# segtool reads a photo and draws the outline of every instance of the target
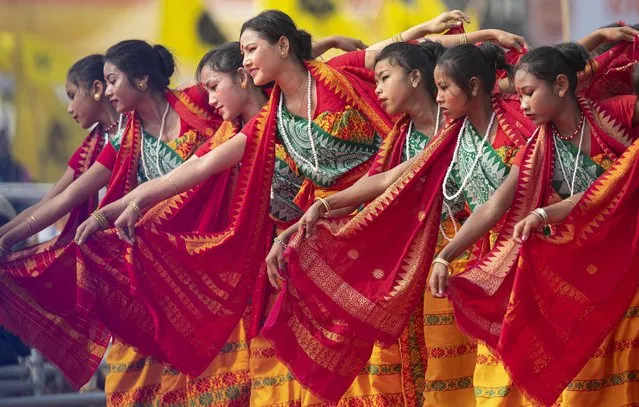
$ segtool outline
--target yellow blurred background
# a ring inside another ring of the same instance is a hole
[[[470,14],[474,22],[466,29],[473,30],[484,24],[491,27],[496,26],[526,35],[538,36],[543,42],[560,40],[561,30],[559,7],[560,0],[128,0],[0,0],[0,161],[11,154],[27,171],[34,181],[53,181],[59,177],[69,156],[86,134],[67,114],[64,84],[67,70],[75,60],[92,53],[104,53],[109,46],[123,39],[137,38],[166,45],[174,54],[178,62],[178,70],[173,80],[173,87],[192,83],[194,70],[200,58],[207,50],[228,40],[237,40],[241,23],[262,9],[277,8],[289,14],[299,26],[318,38],[334,34],[357,37],[368,43],[383,39],[420,22],[430,19],[450,8],[462,8]],[[0,181],[15,181],[7,177],[0,173]],[[627,15],[627,9],[616,14]]]

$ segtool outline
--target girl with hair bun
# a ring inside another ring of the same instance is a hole
[[[630,375],[639,357],[635,347],[624,344],[636,343],[639,330],[635,316],[639,303],[636,265],[631,259],[637,252],[630,243],[636,239],[636,193],[632,168],[636,163],[638,110],[637,95],[624,95],[596,101],[576,93],[579,72],[592,63],[586,49],[575,43],[538,48],[526,54],[519,63],[514,80],[524,114],[539,127],[515,159],[510,174],[491,198],[467,220],[457,236],[437,257],[430,283],[433,294],[440,297],[447,296],[455,306],[455,320],[462,330],[486,344],[479,352],[475,378],[477,401],[480,406],[525,405],[532,404],[568,406],[603,405],[617,406],[638,404],[639,388]],[[449,279],[446,265],[497,223],[502,229],[489,253],[460,275]],[[599,72],[613,70],[597,61]]]
[[[99,207],[117,201],[120,206],[129,204],[121,198],[138,185],[152,179],[164,176],[190,158],[205,141],[214,134],[222,122],[221,117],[207,103],[206,93],[200,85],[183,90],[168,90],[171,77],[175,69],[173,55],[161,45],[152,46],[141,40],[129,40],[118,43],[106,51],[102,73],[105,82],[92,82],[90,86],[100,86],[99,97],[108,100],[118,113],[125,117],[95,162],[62,192],[31,213],[30,217],[0,238],[1,255],[6,255],[13,244],[28,238],[76,208],[103,188],[108,189]],[[11,254],[3,261],[2,270],[10,270],[8,276],[20,275],[20,270],[29,269],[35,284],[50,285],[50,289],[36,295],[38,301],[27,307],[28,311],[11,312],[12,307],[24,309],[20,295],[6,295],[2,315],[22,315],[20,322],[13,319],[2,322],[36,347],[61,368],[73,383],[79,386],[86,382],[100,362],[109,340],[103,324],[94,313],[84,314],[80,311],[69,316],[57,329],[50,328],[51,314],[61,307],[60,297],[70,300],[81,311],[95,307],[111,313],[112,304],[87,299],[95,296],[94,287],[68,277],[68,269],[84,262],[73,249],[73,236],[65,235],[45,245]],[[109,405],[129,405],[139,398],[150,399],[172,387],[165,377],[180,383],[170,369],[119,341],[118,334],[108,354],[109,374],[106,380]],[[98,229],[106,229],[114,219],[107,210],[96,210],[81,227],[88,223],[98,225]],[[98,251],[87,254],[89,258],[106,257],[106,253]],[[121,248],[106,245],[101,248],[121,252]],[[87,120],[78,111],[78,119]],[[93,327],[87,330],[87,323]]]

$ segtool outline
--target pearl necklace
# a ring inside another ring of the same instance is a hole
[[[311,150],[313,158],[313,164],[311,162],[296,151],[293,147],[291,143],[284,127],[282,114],[283,110],[283,94],[280,93],[279,105],[277,114],[278,116],[278,127],[282,138],[287,146],[291,146],[290,151],[296,158],[307,165],[316,173],[319,171],[318,155],[312,133],[312,121],[311,110],[312,98],[311,94],[312,90],[312,80],[310,71],[308,71],[307,82],[307,117],[308,121],[307,128],[307,133],[311,147]]]
[[[583,120],[583,112],[582,114],[581,129],[580,140],[577,154],[575,159],[573,176],[572,181],[568,186],[570,191],[571,196],[574,195],[574,186],[581,152],[585,129],[585,124]],[[562,174],[565,181],[568,182],[568,180],[561,156],[556,145],[555,147],[557,156]],[[561,137],[558,133],[553,124],[553,132],[554,136],[563,140],[568,140],[574,137],[574,136],[567,139]],[[557,144],[557,141],[554,143]]]
[[[481,150],[486,143],[496,116],[494,112],[493,113],[484,136],[476,152],[476,156],[469,171],[464,178],[458,191],[450,196],[446,190],[446,184],[450,176],[450,174],[455,163],[458,159],[458,151],[461,143],[461,139],[465,132],[468,121],[468,117],[465,118],[459,133],[455,149],[453,154],[453,158],[447,170],[442,186],[443,195],[446,199],[451,201],[459,197],[467,185],[481,156]]]
[[[160,162],[159,154],[160,148],[162,144],[163,133],[166,119],[170,106],[168,101],[161,122],[160,132],[156,142],[156,158],[155,167],[161,177],[165,174],[160,167]],[[146,162],[144,150],[144,145],[145,141],[143,125],[141,123],[141,158],[143,166],[144,173],[147,180],[150,180],[149,175],[149,171]]]
[[[405,155],[407,161],[411,158],[409,150],[410,144],[410,140],[412,133],[413,121],[411,118],[411,120],[408,127],[406,139],[405,144]],[[437,111],[436,118],[436,122],[434,130],[433,137],[435,137],[438,133],[440,124],[440,120],[441,108],[442,107],[438,106]]]

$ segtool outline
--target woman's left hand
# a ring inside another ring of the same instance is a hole
[[[511,49],[515,49],[520,52],[524,49],[528,49],[530,47],[524,37],[501,30],[493,29],[493,41],[499,45],[504,48]]]
[[[348,52],[367,49],[367,45],[365,44],[359,39],[343,36],[336,35],[332,37],[333,43],[333,48],[336,48]]]
[[[639,31],[629,26],[624,26],[622,27],[616,27],[602,28],[596,31],[603,42],[631,41],[634,41],[635,36],[639,36]]]
[[[518,243],[522,243],[526,241],[530,236],[533,231],[538,231],[542,229],[544,225],[541,219],[536,215],[531,213],[526,217],[515,225],[512,238],[514,240]]]

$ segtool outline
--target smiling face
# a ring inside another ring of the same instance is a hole
[[[225,121],[230,121],[235,120],[241,113],[247,102],[248,94],[248,86],[242,89],[240,74],[235,75],[212,70],[209,66],[203,66],[200,76],[201,82],[207,91],[209,98],[209,105],[213,106]]]
[[[66,93],[69,100],[67,111],[78,124],[84,129],[89,129],[94,123],[98,122],[101,111],[101,103],[95,100],[95,94],[97,94],[102,98],[102,87],[92,89],[88,89],[81,84],[77,84],[67,79],[65,86]]]
[[[540,125],[551,121],[560,113],[562,106],[562,99],[557,92],[554,86],[547,81],[540,79],[533,74],[528,72],[523,67],[517,70],[514,81],[517,93],[520,99],[520,107],[524,114],[536,125]]]
[[[106,62],[104,66],[104,75],[106,83],[105,95],[111,102],[118,113],[124,113],[128,111],[136,110],[136,107],[142,94],[143,93],[132,85],[127,76],[127,75],[110,62]]]
[[[259,33],[250,29],[246,29],[242,34],[240,38],[240,46],[243,57],[243,66],[252,78],[255,85],[260,86],[267,84],[275,79],[277,75],[281,70],[284,59],[280,58],[281,50],[279,43],[272,44],[260,37]]]
[[[381,105],[389,115],[393,115],[406,112],[405,107],[414,91],[411,80],[405,69],[400,66],[392,64],[390,59],[384,59],[376,63],[375,68],[376,92],[381,103]]]
[[[434,78],[437,89],[437,95],[436,100],[439,105],[448,118],[453,120],[467,115],[469,107],[469,100],[466,92],[446,74],[445,70],[440,65],[436,65],[434,72]]]

